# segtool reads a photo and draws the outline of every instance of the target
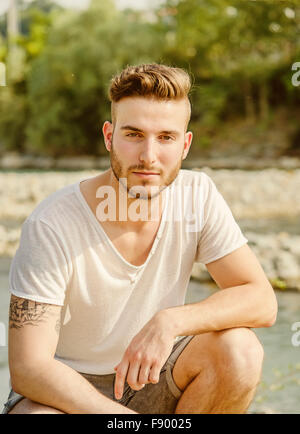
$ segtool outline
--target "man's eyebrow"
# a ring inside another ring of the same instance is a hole
[[[143,133],[144,131],[138,128],[128,125],[124,126],[123,126],[119,129],[124,130],[129,130],[138,132]],[[178,135],[180,134],[179,131],[173,130],[175,131],[169,130],[163,130],[165,131],[160,131],[159,134],[174,135]]]
[[[161,131],[160,134],[173,135],[178,135],[180,134],[179,131],[173,130],[175,131],[169,130],[164,130],[166,131]]]
[[[124,126],[123,126],[119,129],[124,130],[128,130],[140,132],[144,132],[141,129],[128,125]]]

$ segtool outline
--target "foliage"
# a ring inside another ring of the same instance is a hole
[[[288,85],[286,78],[291,76],[291,65],[300,57],[299,36],[299,8],[291,1],[271,1],[205,0],[168,0],[166,6],[159,11],[161,28],[165,30],[166,46],[165,58],[169,61],[186,67],[191,70],[197,79],[193,98],[195,110],[194,117],[206,124],[214,126],[217,120],[242,111],[249,120],[258,115],[262,118],[268,115],[272,87],[276,84],[271,82],[274,77],[283,84],[285,97]],[[279,69],[281,74],[277,76]]]
[[[4,88],[0,88],[0,140],[4,141],[5,149],[10,150],[26,151],[26,127],[30,121],[28,89],[28,82],[31,72],[32,63],[34,59],[40,55],[43,50],[47,40],[47,33],[56,15],[48,12],[51,10],[55,11],[59,8],[50,7],[47,0],[35,0],[30,6],[21,13],[21,18],[20,27],[24,32],[17,37],[11,50],[11,60],[9,57],[8,42],[0,39],[0,61],[4,61],[7,65],[8,79],[8,86]]]
[[[264,412],[265,405],[270,401],[270,397],[277,394],[278,392],[288,388],[290,390],[293,388],[300,389],[300,364],[289,364],[285,372],[277,368],[273,368],[272,371],[273,381],[263,381],[259,384],[255,398],[255,407],[261,408]],[[268,408],[268,412],[276,413],[275,411]]]
[[[122,16],[109,2],[101,3],[95,2],[91,9],[79,15],[62,14],[53,26],[49,35],[49,43],[44,52],[34,64],[29,83],[29,101],[31,112],[31,121],[27,131],[29,140],[33,149],[43,149],[46,143],[50,152],[55,155],[82,154],[101,154],[101,123],[110,117],[109,105],[107,99],[107,88],[111,77],[127,63],[134,63],[141,60],[152,61],[149,54],[154,47],[157,39],[153,33],[150,37],[145,28],[146,24],[131,22],[130,16]],[[115,41],[122,41],[121,45]],[[39,115],[44,112],[44,116]]]
[[[273,278],[270,283],[271,283],[274,289],[282,290],[286,290],[287,288],[287,284],[284,280],[277,278]]]
[[[94,0],[88,10],[80,13],[59,8],[49,0],[36,0],[29,5],[25,2],[20,12],[21,34],[16,43],[14,71],[10,70],[10,81],[7,89],[0,88],[0,139],[6,148],[46,155],[101,154],[104,150],[101,139],[101,124],[110,117],[107,90],[111,77],[126,65],[147,62],[160,62],[183,67],[193,75],[194,83],[191,95],[193,110],[191,126],[195,133],[195,141],[204,149],[210,147],[214,133],[224,125],[242,117],[250,124],[255,122],[267,125],[277,107],[287,107],[292,114],[300,103],[299,89],[291,85],[291,65],[300,59],[299,34],[299,21],[300,7],[296,1],[208,0],[168,0],[154,11],[117,10],[112,0],[101,2]],[[8,61],[6,40],[0,38],[0,59]],[[0,31],[3,35],[3,18],[0,22]],[[293,131],[294,137],[299,137],[295,127]],[[293,144],[296,153],[298,145]]]

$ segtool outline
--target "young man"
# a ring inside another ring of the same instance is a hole
[[[191,111],[189,102],[190,78],[183,70],[162,65],[152,64],[128,67],[112,80],[110,91],[112,106],[112,123],[105,122],[103,128],[104,140],[111,157],[111,168],[105,172],[61,189],[43,200],[23,224],[20,245],[11,265],[9,282],[11,292],[9,346],[9,360],[12,388],[4,413],[244,413],[252,400],[261,374],[263,350],[251,328],[272,326],[276,317],[277,305],[273,290],[228,207],[210,177],[203,172],[180,170],[182,160],[186,158],[192,141],[192,133],[187,131]],[[220,290],[198,303],[184,305],[185,295],[194,261],[203,262]]]

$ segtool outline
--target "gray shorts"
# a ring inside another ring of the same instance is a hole
[[[175,383],[172,375],[172,371],[176,361],[182,351],[194,336],[185,336],[176,342],[168,359],[165,363],[161,370],[159,382],[155,384],[150,383],[145,385],[140,391],[135,391],[125,382],[123,395],[121,399],[117,400],[114,395],[114,390],[115,374],[97,375],[79,373],[85,378],[100,392],[109,398],[141,414],[174,414],[177,403],[182,394],[182,392]],[[25,397],[11,390],[8,399],[1,414],[6,414],[20,401]]]

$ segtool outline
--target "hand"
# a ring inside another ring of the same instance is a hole
[[[114,391],[116,399],[121,399],[123,395],[125,381],[127,376],[127,384],[134,390],[141,390],[147,383],[158,383],[161,369],[171,353],[174,343],[174,336],[171,331],[170,323],[161,311],[151,319],[133,339],[126,350],[120,363],[114,369],[116,370],[115,389]]]

